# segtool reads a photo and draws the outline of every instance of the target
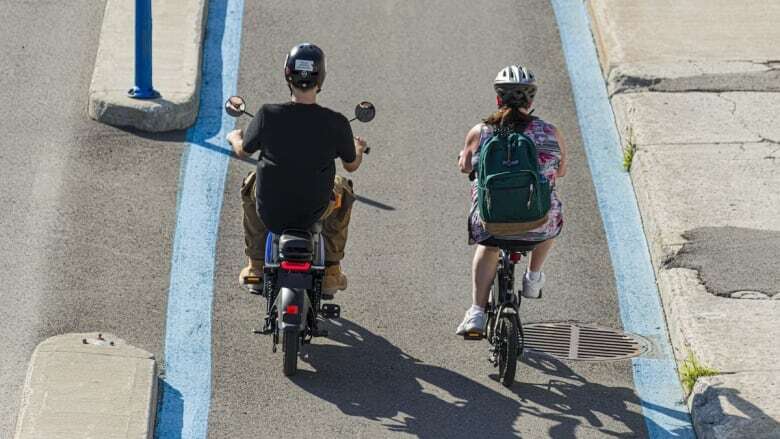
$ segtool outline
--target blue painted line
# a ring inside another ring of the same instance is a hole
[[[685,406],[667,331],[639,211],[630,177],[622,168],[622,157],[619,138],[604,79],[600,68],[584,2],[580,0],[552,0],[573,90],[578,118],[606,234],[618,292],[621,319],[625,330],[651,339],[659,351],[651,358],[638,358],[633,360],[634,383],[641,401],[648,431],[651,438],[695,438],[689,415]]]
[[[162,393],[157,418],[156,437],[162,439],[182,438],[201,439],[207,438],[208,418],[211,395],[211,314],[218,229],[230,149],[223,138],[236,122],[222,111],[224,101],[236,92],[244,0],[209,0],[203,59],[199,114],[196,123],[187,133],[188,143],[182,157],[177,204],[177,218],[174,241],[167,311],[165,346],[165,376],[161,387]]]

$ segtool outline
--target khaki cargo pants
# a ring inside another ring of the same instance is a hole
[[[336,175],[334,182],[334,195],[323,217],[323,228],[322,233],[325,246],[326,265],[336,265],[343,259],[347,239],[352,207],[355,199],[352,181],[344,177]],[[243,216],[243,223],[245,238],[245,253],[251,259],[260,261],[264,260],[267,229],[257,214],[256,201],[256,176],[254,170],[244,179],[241,189]]]

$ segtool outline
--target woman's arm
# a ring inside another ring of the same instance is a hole
[[[555,128],[555,136],[559,146],[561,152],[561,156],[558,168],[556,174],[558,178],[565,176],[567,168],[567,148],[563,138],[559,131]]]
[[[472,158],[479,145],[480,135],[482,124],[477,124],[466,135],[464,148],[459,156],[459,168],[462,173],[469,173],[473,170],[472,163]]]

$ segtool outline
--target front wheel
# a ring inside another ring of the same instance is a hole
[[[518,343],[519,337],[517,321],[513,316],[502,316],[498,323],[496,338],[497,344],[496,348],[499,371],[499,379],[504,386],[508,387],[512,385],[515,377],[519,348]]]
[[[288,331],[283,332],[282,344],[283,350],[283,371],[285,376],[291,376],[297,373],[297,364],[299,344],[299,338],[297,333]]]

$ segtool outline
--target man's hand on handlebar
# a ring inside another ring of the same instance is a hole
[[[235,155],[240,158],[246,158],[249,156],[243,149],[243,131],[240,129],[235,129],[228,133],[226,137],[227,142],[232,146],[232,149]]]
[[[358,136],[354,138],[354,143],[356,152],[358,155],[362,155],[364,153],[368,153],[367,141],[363,138]]]

